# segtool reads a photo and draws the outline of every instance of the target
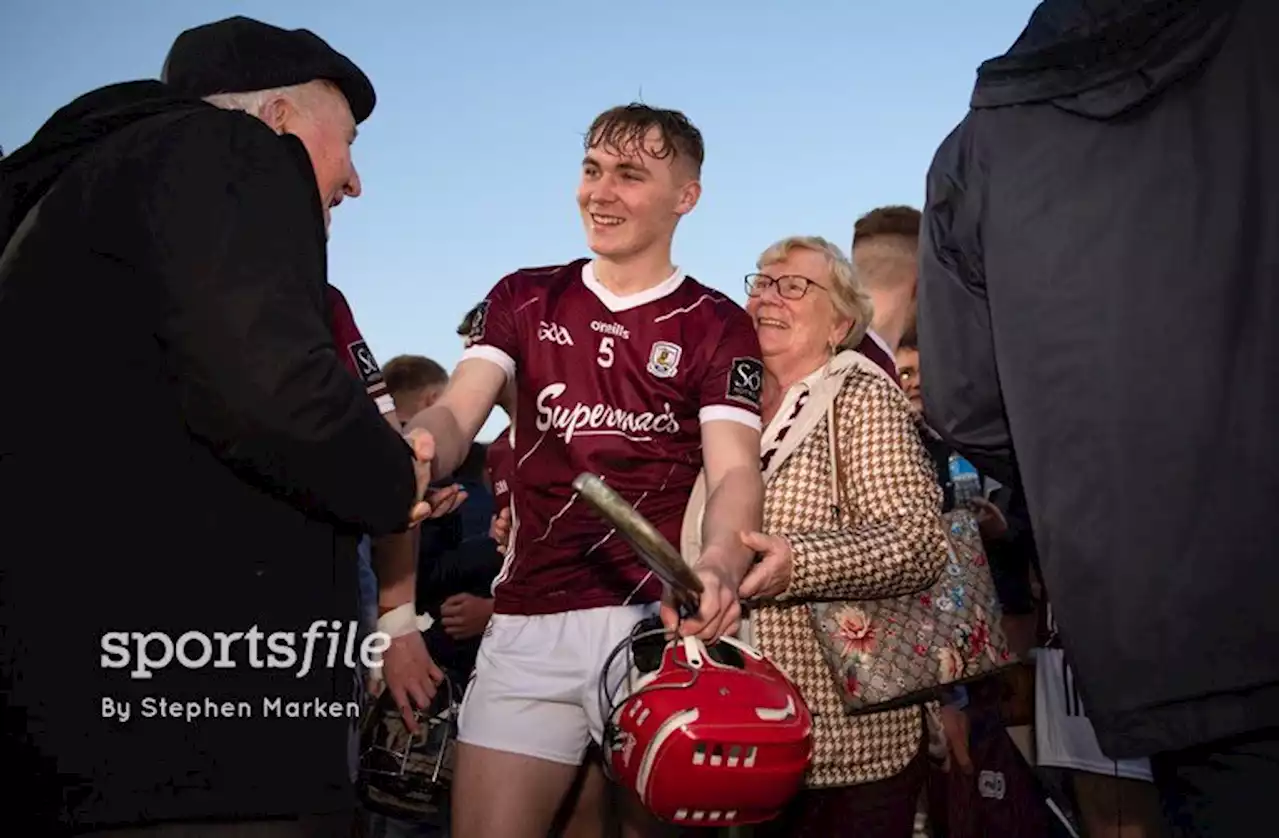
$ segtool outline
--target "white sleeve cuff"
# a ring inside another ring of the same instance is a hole
[[[514,379],[516,367],[514,360],[505,352],[495,347],[487,345],[476,345],[464,350],[461,360],[476,359],[483,359],[495,364],[501,368],[509,380]]]
[[[709,405],[701,408],[699,412],[699,421],[703,424],[715,421],[732,421],[746,426],[754,430],[762,430],[762,421],[759,415],[744,409],[726,405]]]

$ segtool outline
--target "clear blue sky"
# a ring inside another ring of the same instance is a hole
[[[674,258],[689,274],[740,299],[741,278],[768,243],[790,234],[820,234],[847,248],[856,216],[887,202],[921,205],[924,173],[939,142],[964,114],[978,63],[1008,49],[1036,5],[1030,0],[875,2],[868,0],[653,0],[637,4],[535,0],[341,2],[174,0],[5,0],[0,45],[0,143],[8,152],[25,142],[54,110],[79,94],[111,82],[157,76],[169,46],[181,29],[240,13],[282,26],[310,28],[360,65],[372,79],[380,99],[354,150],[365,194],[334,211],[329,279],[349,296],[361,329],[382,362],[399,353],[426,354],[451,369],[462,351],[454,330],[461,317],[501,276],[519,267],[565,262],[586,252],[573,198],[581,156],[581,135],[596,112],[635,99],[684,110],[703,132],[707,146],[703,200],[678,230]],[[482,439],[501,429],[493,416]]]

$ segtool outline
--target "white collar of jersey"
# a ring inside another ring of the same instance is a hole
[[[603,285],[594,275],[593,262],[589,260],[582,269],[582,282],[601,302],[609,311],[616,313],[634,308],[662,298],[672,293],[681,285],[685,278],[685,274],[678,266],[670,276],[654,287],[632,294],[624,296],[616,295]]]
[[[869,338],[883,350],[893,364],[896,371],[897,368],[896,357],[895,352],[891,349],[885,340],[876,332],[872,329],[868,328],[866,333]]]

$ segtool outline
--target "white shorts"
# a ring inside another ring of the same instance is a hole
[[[1152,776],[1149,760],[1144,759],[1114,760],[1102,754],[1092,723],[1086,716],[1075,682],[1074,674],[1067,664],[1062,649],[1038,648],[1035,652],[1036,673],[1035,720],[1037,763],[1042,766],[1067,769],[1109,776],[1151,782]]]
[[[589,741],[601,742],[604,721],[600,705],[600,682],[609,656],[641,620],[658,612],[658,603],[642,605],[605,607],[543,615],[493,614],[480,645],[477,660],[459,711],[457,740],[471,745],[525,755],[567,765],[581,765]],[[614,668],[626,666],[626,653],[618,655]],[[614,684],[621,673],[609,679]]]

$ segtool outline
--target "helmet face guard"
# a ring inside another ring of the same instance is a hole
[[[693,637],[670,640],[656,617],[640,623],[610,654],[601,677],[599,696],[605,727],[602,748],[605,772],[614,781],[635,792],[651,814],[668,823],[687,826],[719,827],[771,821],[799,790],[812,757],[812,719],[796,686],[760,652],[731,637],[709,647]]]
[[[358,790],[360,799],[369,810],[389,817],[412,822],[439,822],[442,811],[448,804],[452,778],[459,697],[453,684],[446,674],[429,708],[414,711],[421,729],[418,734],[410,733],[389,690],[384,689],[378,697],[370,702],[361,721]]]

